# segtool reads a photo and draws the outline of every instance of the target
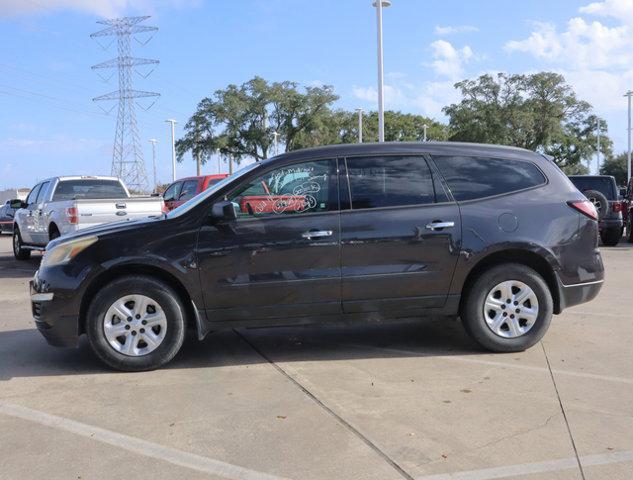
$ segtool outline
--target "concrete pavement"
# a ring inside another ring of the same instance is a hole
[[[189,341],[169,367],[155,372],[119,374],[106,369],[95,359],[84,340],[76,351],[50,348],[33,327],[26,286],[39,261],[17,262],[11,257],[9,236],[0,238],[0,479],[31,478],[108,478],[362,479],[471,480],[498,479],[633,479],[633,308],[630,301],[633,266],[633,246],[602,249],[608,276],[599,298],[556,317],[542,343],[521,354],[488,354],[467,339],[459,323],[421,320],[382,325],[275,328],[232,331],[210,335],[203,343]]]

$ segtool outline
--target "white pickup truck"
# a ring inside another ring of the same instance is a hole
[[[164,203],[161,197],[132,197],[126,187],[120,179],[114,177],[94,176],[66,176],[50,178],[42,181],[33,187],[25,201],[15,199],[10,202],[11,208],[18,208],[14,218],[13,249],[15,257],[21,260],[29,258],[32,250],[43,250],[49,241],[75,231],[105,223],[161,215],[164,210]]]

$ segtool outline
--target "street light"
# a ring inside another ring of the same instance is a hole
[[[155,139],[149,139],[148,141],[151,143],[152,147],[152,155],[153,171],[153,175],[154,191],[156,191],[157,183],[156,162],[156,146],[157,140]]]
[[[423,141],[426,142],[427,142],[427,130],[428,126],[425,124],[423,124]]]
[[[356,110],[358,114],[358,143],[363,143],[363,130],[362,132],[363,126],[363,109],[361,108],[357,108]]]
[[[600,128],[601,124],[600,119],[597,119],[597,170],[596,174],[599,174],[600,166],[600,153],[601,149],[600,144]]]
[[[175,139],[175,125],[177,121],[173,119],[168,119],[164,121],[171,124],[171,132],[172,154],[172,181],[176,181],[176,162]]]
[[[379,142],[384,142],[384,81],[383,62],[382,27],[382,9],[391,6],[391,0],[382,0],[380,1],[375,1],[371,4],[376,8],[377,16],[377,46],[378,68],[378,112],[379,130],[378,134],[379,138]]]
[[[627,185],[631,176],[631,96],[633,95],[633,91],[630,90],[623,96],[628,97],[628,125],[627,129],[628,137],[627,163]]]
[[[278,144],[278,137],[281,135],[276,131],[274,131],[273,133],[274,145],[274,149],[275,155],[276,157],[279,153]]]

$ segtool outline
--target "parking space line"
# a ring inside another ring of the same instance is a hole
[[[577,468],[578,466],[576,458],[567,458],[548,461],[532,463],[510,465],[483,469],[440,474],[436,474],[418,477],[416,480],[491,480],[509,478],[524,475],[559,471]],[[579,457],[583,467],[595,466],[628,462],[633,461],[633,451],[624,451],[605,454],[597,454]]]
[[[456,355],[436,355],[404,349],[398,349],[386,347],[379,347],[368,345],[364,345],[344,343],[340,343],[337,345],[361,349],[371,349],[419,357],[429,357],[448,360],[465,363],[479,364],[483,365],[526,370],[545,373],[549,373],[548,368],[528,365],[518,365],[516,364],[470,358],[466,358]],[[575,377],[592,379],[611,382],[628,384],[633,385],[633,379],[621,377],[557,369],[552,369],[552,372],[558,375],[563,375]]]
[[[0,400],[0,414],[18,418],[88,438],[148,457],[164,461],[178,466],[232,480],[284,480],[283,478],[234,465],[217,460],[161,445],[141,439],[43,412]]]

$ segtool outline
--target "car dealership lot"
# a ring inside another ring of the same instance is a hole
[[[9,236],[0,239],[0,478],[175,478],[406,479],[582,478],[576,451],[586,478],[633,478],[633,342],[630,280],[633,269],[633,245],[602,249],[608,278],[598,299],[555,317],[544,341],[523,354],[487,354],[467,338],[458,322],[406,321],[385,325],[272,328],[211,334],[202,344],[190,339],[169,367],[153,372],[126,374],[106,370],[91,353],[84,340],[77,351],[48,347],[31,320],[27,286],[40,258],[37,254],[28,262],[13,261]]]

